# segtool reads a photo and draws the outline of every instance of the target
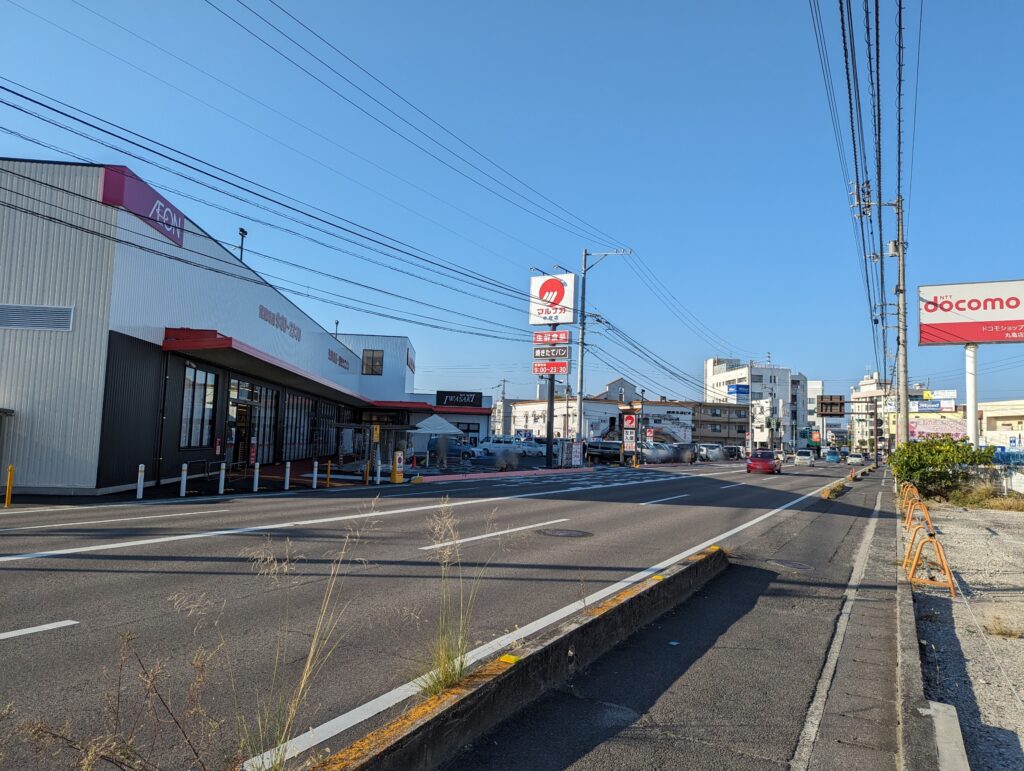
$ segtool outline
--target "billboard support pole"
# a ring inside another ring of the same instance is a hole
[[[554,411],[555,399],[555,377],[553,373],[547,376],[548,381],[546,435],[547,436],[546,453],[546,468],[550,469],[553,468]],[[552,332],[557,329],[557,325],[551,325]]]
[[[909,402],[908,359],[907,355],[908,341],[905,262],[904,217],[902,196],[897,196],[895,203],[897,222],[897,258],[898,274],[896,291],[897,299],[898,332],[897,341],[897,366],[899,409],[897,424],[897,445],[907,442],[909,438]]]
[[[965,345],[966,380],[967,422],[967,430],[969,441],[974,447],[978,446],[979,437],[978,432],[977,376],[976,360],[977,352],[977,344],[970,343]]]

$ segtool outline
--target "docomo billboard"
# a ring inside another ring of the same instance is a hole
[[[960,345],[968,343],[1001,343],[1024,342],[1024,280],[920,286],[919,291],[919,345]]]
[[[104,170],[101,199],[102,203],[123,208],[133,213],[162,235],[180,247],[183,243],[185,220],[184,214],[165,199],[155,190],[139,178],[125,166],[105,166]]]
[[[572,273],[555,275],[544,275],[531,277],[529,312],[531,325],[575,324],[576,294],[575,296],[576,276]]]

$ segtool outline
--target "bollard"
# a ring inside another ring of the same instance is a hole
[[[181,467],[181,474],[179,488],[179,497],[185,497],[186,493],[187,476],[188,464],[184,462]]]
[[[5,493],[5,499],[4,508],[10,508],[13,489],[14,469],[13,464],[10,464],[7,469],[7,473]]]
[[[326,482],[325,486],[330,489],[331,471],[331,466],[332,464],[330,458],[327,462],[326,477]]]
[[[219,496],[220,495],[224,494],[225,485],[226,469],[226,463],[221,461],[219,469],[218,492]]]
[[[289,491],[290,487],[291,461],[287,461],[285,464],[284,487],[284,491]]]
[[[312,489],[317,489],[318,473],[318,461],[314,461],[313,464]]]
[[[139,464],[138,469],[136,493],[136,499],[140,501],[143,497],[143,493],[145,474],[145,464]]]
[[[259,475],[260,465],[258,461],[254,465],[253,483],[252,492],[258,492],[259,486]]]

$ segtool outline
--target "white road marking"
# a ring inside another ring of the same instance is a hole
[[[80,622],[70,620],[61,621],[7,632],[0,633],[0,640],[8,639],[21,636],[74,625],[76,625]]]
[[[655,500],[643,502],[639,505],[649,505],[682,498],[689,497],[690,494],[686,493],[688,494],[683,494]]]
[[[383,517],[395,514],[409,513],[437,508],[436,503],[419,506],[365,513],[342,515],[272,524],[156,537],[136,540],[19,554],[0,556],[0,563],[84,553],[115,550],[163,543],[278,530],[352,520]],[[451,502],[447,506],[455,507],[560,494],[587,490],[587,487],[570,487],[554,490],[545,490],[529,493]],[[604,485],[605,489],[653,483],[651,480],[635,480]]]
[[[0,533],[30,530],[47,529],[85,525],[110,523],[163,518],[182,517],[186,516],[228,512],[232,509],[220,509],[216,510],[210,510],[151,515],[133,517],[71,522],[0,529]]]
[[[734,483],[736,484],[731,484],[723,486],[719,489],[727,489],[738,486],[742,486],[743,483]]]
[[[442,548],[448,546],[480,540],[498,536],[509,533],[532,529],[563,522],[569,521],[568,517],[554,520],[525,526],[487,533],[482,535],[444,542],[423,547],[419,547],[420,550],[433,550]]]
[[[647,578],[656,573],[806,500],[820,494],[828,485],[826,484],[804,495],[643,570],[593,593],[587,597],[550,613],[491,641],[467,653],[467,664],[472,664],[495,654],[513,642],[520,640]],[[419,693],[418,680],[412,680],[300,735],[288,742],[247,760],[243,766],[246,771],[261,771],[274,763],[292,758]]]
[[[854,603],[867,566],[871,542],[875,531],[883,492],[879,490],[871,517],[865,529],[855,559],[852,573],[844,594],[845,598],[823,669],[817,683],[814,696],[807,712],[804,725],[797,748],[790,762],[790,769],[802,771],[808,769],[811,756],[823,715],[827,698],[835,672]]]

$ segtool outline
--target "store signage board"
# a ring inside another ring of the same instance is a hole
[[[623,427],[626,429],[635,429],[637,424],[637,416],[634,414],[627,414],[623,416]]]
[[[533,349],[533,359],[546,359],[550,360],[567,359],[570,357],[570,349],[568,345],[547,345],[543,346],[535,346]]]
[[[483,396],[483,392],[465,392],[437,391],[435,405],[449,407],[453,406],[460,407],[482,407]]]
[[[162,196],[125,166],[104,166],[101,202],[110,206],[121,207],[141,218],[147,224],[179,247],[183,246],[183,240],[185,225],[185,215]]]
[[[647,439],[653,439],[654,435],[654,429],[652,428],[647,428],[646,431],[646,435]]]
[[[570,363],[567,361],[534,361],[532,371],[534,375],[562,375],[569,374],[570,370]]]
[[[532,276],[530,283],[529,314],[531,325],[575,324],[576,320],[576,275],[572,273],[565,274]]]
[[[1002,281],[920,286],[918,294],[919,306],[919,345],[962,345],[968,343],[1024,343],[1024,280]]]
[[[533,341],[534,345],[568,345],[571,341],[571,330],[554,330],[550,331],[533,332]]]
[[[750,400],[750,388],[749,384],[731,384],[727,386],[727,399],[729,403],[736,404],[749,404]]]
[[[956,400],[957,396],[957,389],[945,389],[943,390],[924,390],[922,394],[922,400]]]
[[[635,442],[636,437],[636,433],[635,429],[629,429],[627,428],[623,430],[623,441],[628,442]]]

